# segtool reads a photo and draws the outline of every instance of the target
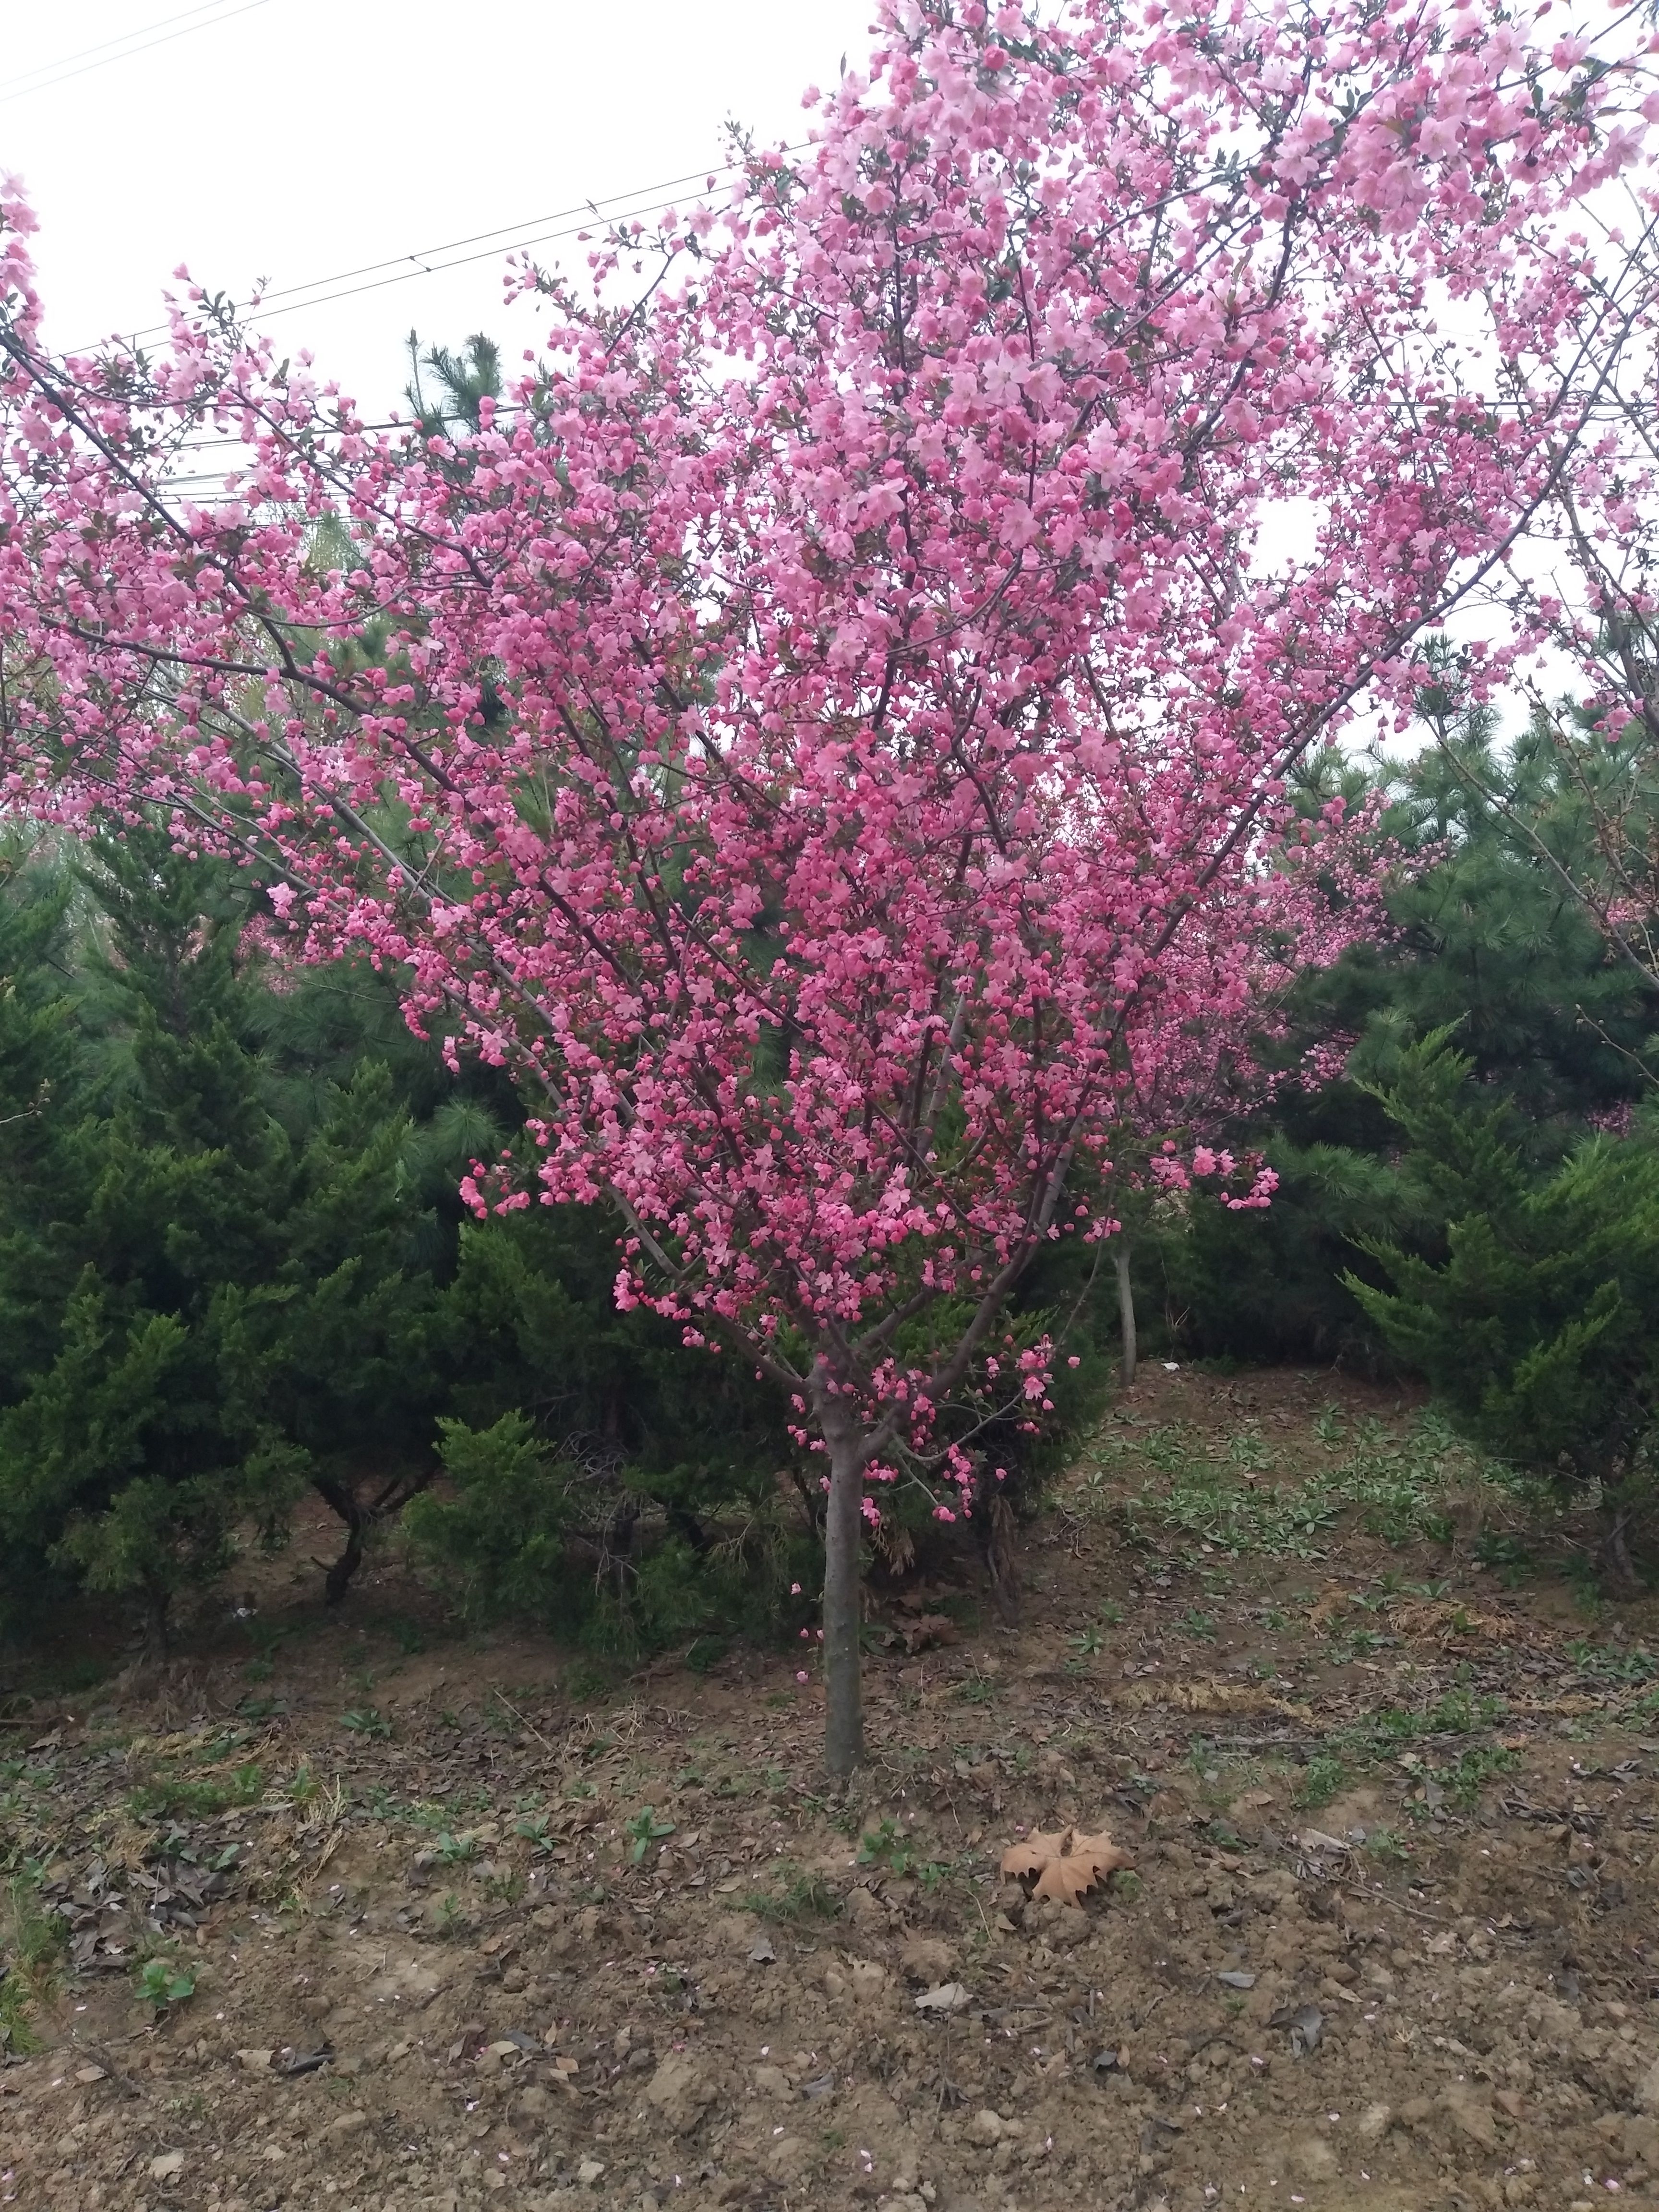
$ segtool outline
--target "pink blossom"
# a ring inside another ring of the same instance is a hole
[[[972,1510],[986,1419],[1046,1418],[1054,1346],[1017,1343],[1003,1310],[1036,1253],[1188,1202],[1194,1176],[1240,1208],[1269,1201],[1273,1172],[1205,1141],[1267,1084],[1255,1055],[1293,975],[1369,928],[1379,900],[1364,810],[1303,822],[1289,796],[1298,765],[1353,727],[1358,700],[1407,715],[1426,674],[1422,641],[1492,576],[1553,497],[1571,489],[1587,530],[1651,529],[1650,461],[1595,433],[1602,271],[1566,234],[1578,199],[1641,155],[1633,51],[1595,73],[1535,51],[1496,0],[1476,0],[1443,39],[1434,11],[1337,0],[1316,11],[1172,10],[1104,0],[1006,27],[941,0],[888,0],[872,60],[825,95],[805,154],[754,158],[728,204],[592,248],[592,293],[520,270],[552,323],[545,354],[465,440],[385,429],[185,289],[155,353],[58,361],[43,351],[25,204],[0,189],[0,605],[10,680],[0,769],[7,800],[81,829],[164,811],[183,849],[228,852],[260,871],[295,957],[361,953],[405,976],[407,1018],[507,1072],[538,1107],[537,1163],[473,1169],[462,1194],[481,1212],[543,1200],[610,1205],[619,1220],[618,1304],[651,1307],[710,1353],[736,1350],[788,1401],[794,1440],[866,1527],[901,1474]],[[1488,407],[1485,349],[1540,371],[1547,402]],[[1291,484],[1311,520],[1281,561],[1253,550]],[[1643,264],[1620,313],[1650,349],[1659,289]],[[1590,635],[1516,590],[1524,636]],[[831,1513],[830,1587],[856,1567],[855,1519]],[[228,458],[221,496],[177,497],[204,454]],[[1480,681],[1502,678],[1522,639],[1496,639]],[[649,253],[634,309],[615,305]]]

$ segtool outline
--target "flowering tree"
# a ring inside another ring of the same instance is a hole
[[[866,1488],[909,1462],[968,1483],[976,1425],[1009,1395],[1041,1417],[1048,1349],[999,1350],[1006,1298],[1045,1241],[1107,1231],[1115,1137],[1138,1069],[1249,1014],[1263,973],[1340,940],[1313,878],[1337,820],[1304,847],[1285,799],[1286,770],[1366,700],[1408,701],[1417,639],[1472,586],[1548,490],[1585,405],[1569,342],[1589,279],[1555,247],[1562,200],[1631,157],[1624,78],[1530,52],[1498,9],[1370,0],[1195,9],[1084,0],[1054,23],[974,0],[889,0],[872,67],[822,101],[808,158],[757,157],[732,205],[596,247],[591,300],[542,279],[557,319],[546,359],[471,436],[371,435],[349,407],[191,292],[161,357],[46,356],[16,197],[5,208],[0,574],[9,794],[70,818],[164,809],[180,839],[238,851],[268,874],[277,920],[309,957],[352,945],[407,969],[409,1018],[507,1066],[539,1098],[540,1194],[618,1210],[620,1300],[648,1300],[713,1351],[750,1358],[792,1397],[802,1438],[826,1458],[829,1765],[859,1759],[858,1553]],[[1550,423],[1495,416],[1480,345],[1553,384]],[[238,447],[221,496],[196,505],[168,489],[210,440]],[[1294,494],[1288,550],[1261,559],[1261,527]],[[479,1176],[474,1204],[512,1207],[530,1194]],[[1433,303],[1450,300],[1467,339],[1431,335]]]

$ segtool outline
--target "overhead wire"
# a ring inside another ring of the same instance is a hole
[[[590,199],[533,217],[264,293],[247,304],[246,322],[253,324],[425,276],[434,275],[522,249],[580,234],[593,222],[608,223],[663,211],[667,204],[660,196],[692,185],[707,190],[741,173],[742,164],[728,161],[596,199]],[[130,343],[167,333],[170,325],[163,323],[117,334]],[[777,149],[781,155],[801,151],[803,142]],[[547,224],[569,227],[544,230]]]
[[[0,105],[5,105],[215,26],[269,4],[269,0],[240,0],[240,4],[226,8],[222,0],[206,0],[204,4],[154,22],[0,81]],[[161,34],[154,38],[145,35],[151,31]]]

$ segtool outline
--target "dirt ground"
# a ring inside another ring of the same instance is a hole
[[[1304,2206],[1310,2212],[1659,2203],[1659,1740],[1651,1608],[1601,1607],[1559,1548],[1395,1396],[1320,1376],[1158,1370],[1120,1402],[1025,1544],[1023,1626],[995,1626],[976,1573],[884,1593],[872,1607],[868,1768],[844,1801],[823,1788],[810,1647],[615,1677],[544,1643],[449,1636],[387,1558],[339,1617],[321,1616],[308,1562],[282,1566],[166,1674],[0,1702],[0,1866],[8,1869],[12,2051],[0,2072],[0,2203],[31,2212],[448,2212],[476,2205],[974,2212]],[[1111,1831],[1135,1863],[1077,1907],[1030,1901],[998,1862],[1021,1834],[1068,1826]]]

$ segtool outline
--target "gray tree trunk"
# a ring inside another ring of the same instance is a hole
[[[1121,1231],[1114,1241],[1115,1262],[1117,1279],[1121,1336],[1121,1379],[1126,1387],[1134,1383],[1138,1360],[1136,1321],[1131,1273],[1131,1249],[1127,1237]]]
[[[823,1603],[823,1660],[826,1692],[826,1765],[831,1778],[848,1778],[864,1758],[861,1692],[860,1556],[862,1528],[861,1508],[865,1452],[857,1425],[840,1399],[826,1396],[820,1402],[820,1416],[830,1456],[830,1489],[825,1525],[825,1577]]]

